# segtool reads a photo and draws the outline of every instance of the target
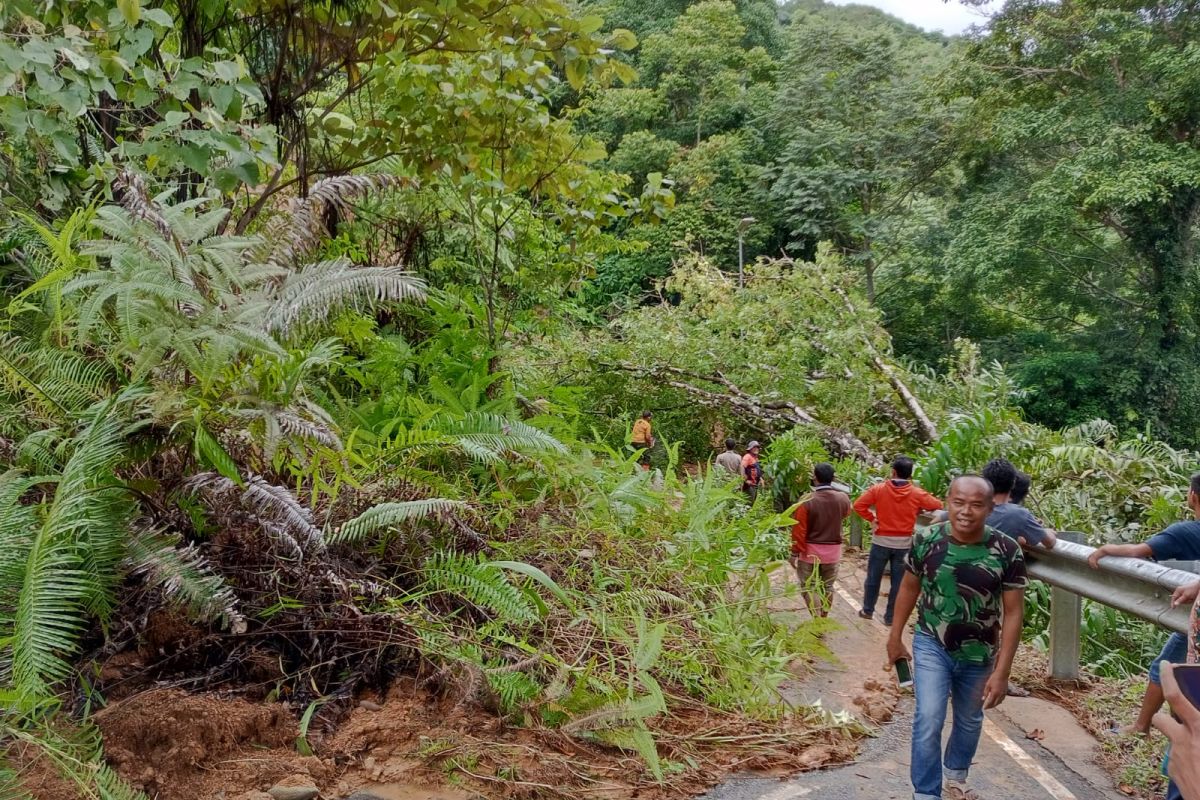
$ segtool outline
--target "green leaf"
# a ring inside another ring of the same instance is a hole
[[[235,461],[220,444],[218,440],[197,420],[194,441],[195,451],[198,458],[209,467],[215,469],[218,473],[240,485],[243,484]]]
[[[555,582],[552,578],[539,568],[530,564],[522,562],[501,560],[488,562],[486,565],[518,573],[535,580],[549,590],[553,595],[570,608],[574,608],[573,601],[564,589]]]
[[[117,7],[125,21],[130,25],[134,25],[138,23],[141,17],[141,13],[140,0],[116,0]]]
[[[143,13],[143,16],[147,21],[165,28],[170,28],[174,26],[174,20],[170,14],[166,10],[159,8],[146,9]]]

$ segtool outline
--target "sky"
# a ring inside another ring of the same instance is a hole
[[[988,8],[997,9],[1002,3],[994,2],[982,7],[967,7],[954,0],[947,2],[943,0],[828,0],[837,5],[847,5],[852,3],[877,7],[908,22],[929,30],[939,30],[947,34],[961,33],[970,25],[982,22],[984,18],[984,10]]]

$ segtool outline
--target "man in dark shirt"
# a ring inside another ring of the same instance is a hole
[[[1158,561],[1175,560],[1200,560],[1200,472],[1191,477],[1187,498],[1187,504],[1194,520],[1175,523],[1143,542],[1132,544],[1105,544],[1095,550],[1089,558],[1090,565],[1097,569],[1101,558],[1110,556],[1151,559]],[[1187,639],[1182,633],[1173,633],[1167,640],[1160,654],[1150,665],[1148,683],[1138,715],[1134,723],[1122,729],[1123,733],[1147,734],[1154,715],[1164,702],[1160,673],[1162,663],[1183,663],[1187,656]]]
[[[851,504],[848,495],[834,488],[833,483],[835,473],[833,465],[822,462],[814,466],[812,495],[797,507],[793,515],[796,522],[792,530],[793,540],[791,562],[797,573],[807,607],[814,617],[827,617],[831,606],[838,565],[841,557],[843,521],[851,514]]]
[[[991,485],[980,476],[963,476],[952,481],[947,499],[949,521],[916,533],[908,556],[887,647],[888,664],[915,657],[913,670],[916,707],[913,724],[911,766],[914,800],[941,800],[944,782],[948,798],[975,797],[964,783],[981,735],[985,709],[998,705],[1006,696],[1008,678],[1022,629],[1023,595],[1027,581],[1022,551],[1013,539],[985,525],[993,506]],[[911,654],[902,642],[908,619],[919,600],[918,621]],[[941,743],[947,705],[953,697],[953,722],[943,758]]]
[[[1017,481],[1018,471],[1008,459],[998,458],[989,462],[982,470],[982,476],[993,485],[995,507],[987,520],[987,525],[1008,535],[1023,545],[1041,546],[1047,549],[1052,548],[1057,541],[1054,533],[1043,526],[1028,509],[1017,503],[1011,501],[1010,495]]]

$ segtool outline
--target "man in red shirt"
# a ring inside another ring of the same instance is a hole
[[[796,523],[791,530],[793,540],[791,562],[797,573],[807,607],[814,617],[827,617],[831,605],[838,564],[842,551],[842,522],[851,514],[851,504],[846,494],[833,487],[834,467],[824,462],[814,465],[813,488],[811,496],[797,507],[793,514]]]
[[[890,567],[891,588],[884,620],[885,625],[891,626],[899,586],[905,572],[904,561],[910,547],[918,514],[922,511],[932,511],[944,508],[941,501],[910,481],[915,461],[905,456],[898,456],[892,463],[892,471],[890,480],[874,485],[861,495],[853,504],[854,511],[871,524],[872,544],[869,554],[863,606],[858,615],[865,619],[872,619],[885,568]]]
[[[762,469],[759,463],[761,447],[760,442],[752,441],[747,445],[747,450],[742,459],[743,490],[746,494],[752,506],[755,501],[762,479]]]

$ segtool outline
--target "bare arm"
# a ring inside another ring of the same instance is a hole
[[[1131,544],[1111,544],[1105,544],[1098,548],[1089,556],[1088,561],[1092,568],[1098,568],[1100,558],[1108,556],[1139,558],[1148,559],[1153,557],[1153,553],[1149,545],[1145,543]]]
[[[887,643],[888,666],[901,658],[912,659],[911,654],[903,642],[903,635],[909,619],[914,609],[920,593],[920,582],[916,575],[911,572],[906,571],[900,587],[893,616],[893,621]]]
[[[1003,612],[1001,641],[994,669],[984,688],[984,708],[991,708],[1000,704],[1007,695],[1007,687],[1016,650],[1019,643],[1023,625],[1024,593],[1023,589],[1010,589],[1003,592],[1002,596]]]

